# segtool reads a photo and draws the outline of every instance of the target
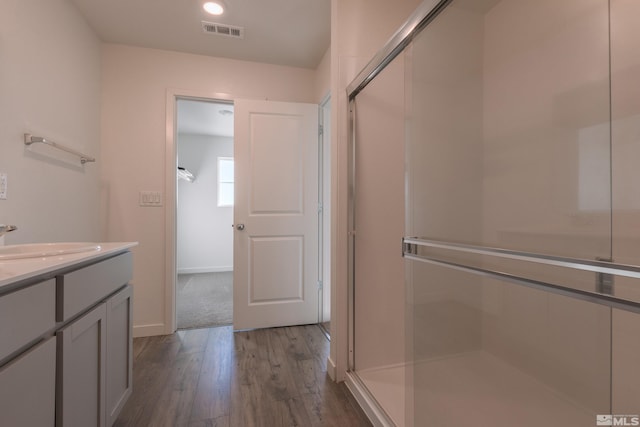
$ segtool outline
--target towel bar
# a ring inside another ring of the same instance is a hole
[[[65,146],[52,141],[46,139],[42,137],[35,137],[28,133],[24,133],[24,144],[29,146],[35,143],[42,143],[74,155],[80,157],[80,161],[83,165],[88,162],[94,162],[97,160],[94,158],[86,155],[73,149],[69,148]]]

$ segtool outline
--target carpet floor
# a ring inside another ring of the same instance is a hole
[[[233,319],[233,272],[228,272],[215,273],[179,274],[177,284],[177,323],[178,329],[188,329],[232,325]]]

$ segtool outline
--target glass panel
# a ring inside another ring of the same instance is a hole
[[[638,265],[640,250],[640,194],[638,161],[640,157],[640,55],[640,27],[636,21],[640,13],[640,2],[629,0],[611,2],[611,48],[612,132],[612,153],[613,245],[613,258],[616,262]],[[640,425],[640,372],[638,365],[640,350],[640,314],[613,310],[612,367],[612,415],[631,415],[631,417],[617,417],[617,423],[624,421],[629,425]],[[614,286],[615,295],[624,298],[640,300],[640,282],[626,278],[616,278]]]
[[[405,326],[404,265],[401,250],[401,241],[403,234],[404,212],[404,60],[402,54],[358,95],[355,101],[356,146],[355,209],[355,261],[354,366],[356,373],[378,402],[397,425],[404,425],[404,396]]]
[[[611,257],[609,58],[608,2],[604,0],[531,1],[503,0],[455,0],[415,39],[412,47],[407,156],[410,178],[410,193],[408,235],[589,259]]]
[[[595,425],[597,414],[610,414],[610,374],[611,308],[450,269],[414,261],[409,263],[410,287],[413,298],[407,309],[411,314],[412,322],[413,362],[409,374],[414,384],[406,419],[413,418],[407,425],[448,427],[473,426],[511,427],[566,426],[579,427]]]
[[[640,314],[626,312],[619,310],[613,310],[612,325],[613,329],[612,350],[612,414],[621,415],[633,415],[637,417],[635,425],[640,425],[640,371],[638,367],[638,356],[640,352]]]
[[[516,0],[455,0],[411,42],[407,65],[406,117],[407,211],[405,235],[586,259],[608,259],[612,257],[611,210],[612,193],[609,46],[609,12],[607,0],[526,1]],[[615,377],[631,354],[623,342],[629,331],[629,319],[621,320],[613,336],[614,358],[612,366],[612,309],[600,305],[426,263],[407,261],[407,353],[412,362],[406,365],[406,425],[463,426],[583,426],[596,425],[597,414],[611,414],[611,392],[629,386]],[[478,268],[509,269],[528,277],[595,292],[596,275],[467,256]],[[618,289],[632,289],[621,280],[615,282]]]
[[[611,80],[612,114],[612,167],[613,231],[613,259],[619,263],[636,265],[640,264],[640,172],[640,29],[637,18],[640,14],[640,2],[631,0],[611,1],[611,64],[612,76]],[[640,287],[629,282],[616,281],[615,294],[623,298],[632,298],[640,301]]]

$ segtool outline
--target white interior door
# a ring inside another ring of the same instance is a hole
[[[318,323],[318,109],[318,105],[250,100],[236,100],[234,142],[235,151],[234,262],[234,329],[242,329]]]

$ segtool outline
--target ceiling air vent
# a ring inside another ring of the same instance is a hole
[[[223,36],[244,39],[244,28],[240,27],[223,24],[214,23],[202,21],[202,28],[205,33]]]

